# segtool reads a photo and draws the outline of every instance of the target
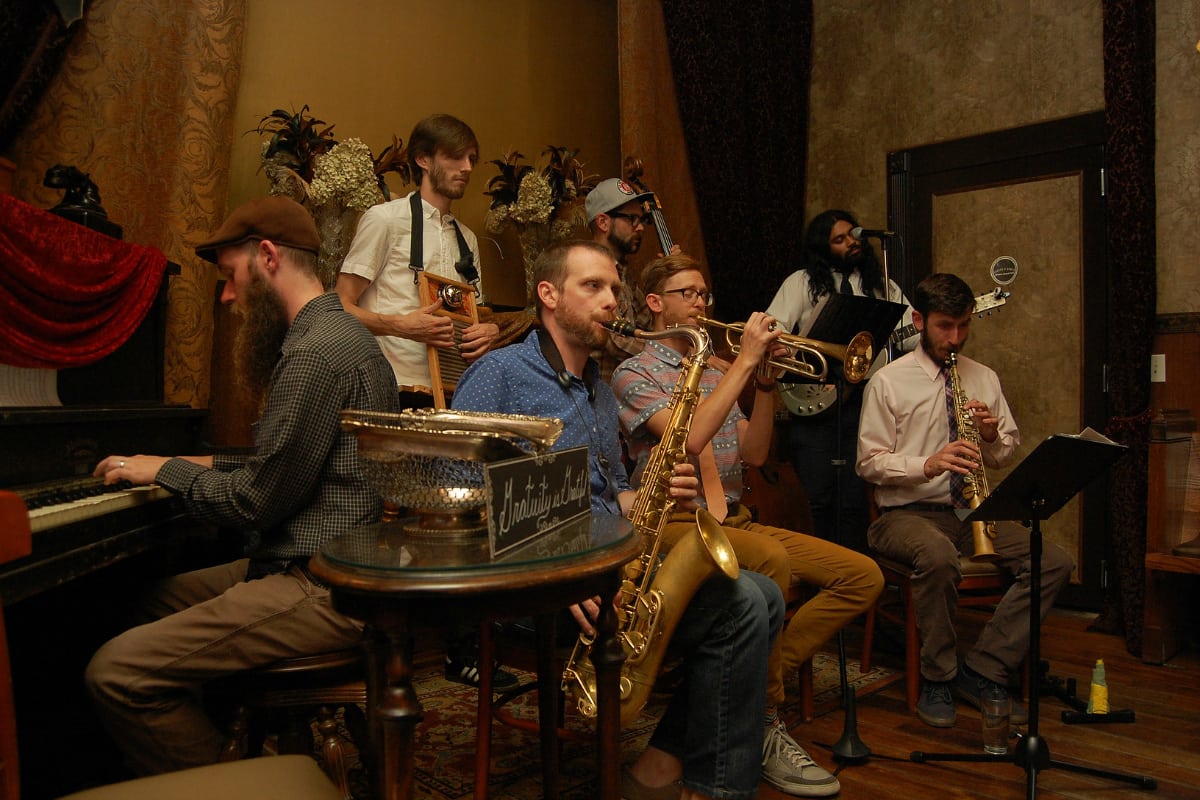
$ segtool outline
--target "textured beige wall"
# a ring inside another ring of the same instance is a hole
[[[306,103],[316,117],[334,125],[337,138],[360,137],[376,154],[397,135],[406,142],[414,123],[430,113],[449,112],[469,122],[480,140],[481,158],[466,196],[455,205],[455,211],[480,238],[485,279],[493,302],[524,306],[523,267],[515,236],[489,241],[482,222],[490,199],[482,194],[496,167],[486,163],[515,148],[527,156],[526,163],[545,164],[539,153],[550,144],[577,148],[590,171],[614,176],[620,168],[615,3],[590,0],[527,0],[499,3],[488,0],[464,0],[449,5],[385,0],[250,0],[247,11],[245,53],[236,116],[238,133],[255,129],[261,117],[277,108],[298,109]],[[230,207],[266,192],[268,180],[258,172],[260,137],[252,132],[235,140],[230,179]],[[408,191],[391,175],[392,196]]]
[[[1196,48],[1200,33],[1200,4],[1192,0],[1158,0],[1156,7],[1156,120],[1157,148],[1156,152],[1157,242],[1157,308],[1160,313],[1200,312],[1200,219],[1200,55]]]
[[[854,210],[864,225],[882,227],[887,219],[886,152],[1103,109],[1102,17],[1100,0],[975,0],[969,3],[922,0],[819,0],[814,9],[814,54],[808,199],[808,216],[830,206]],[[1200,189],[1200,54],[1194,49],[1200,34],[1200,5],[1191,0],[1157,0],[1157,112],[1158,296],[1158,313],[1200,312]]]
[[[1013,257],[1021,267],[1004,307],[973,322],[968,354],[995,369],[1000,376],[1022,436],[1016,456],[1006,469],[988,471],[989,484],[994,487],[1050,433],[1074,433],[1082,428],[1081,390],[1083,277],[1079,228],[1082,184],[1078,175],[1066,176],[938,196],[933,200],[933,271],[957,273],[979,294],[994,287],[988,271],[994,258],[1001,254]],[[1080,504],[1077,498],[1055,516],[1050,536],[1081,560]]]

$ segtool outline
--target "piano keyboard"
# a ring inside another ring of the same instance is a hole
[[[12,489],[23,499],[28,509],[31,532],[36,533],[171,497],[171,493],[158,485],[140,486],[105,485],[101,479],[89,477],[57,481],[32,487],[21,487]]]

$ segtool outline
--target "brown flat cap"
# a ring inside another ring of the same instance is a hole
[[[270,240],[276,244],[317,253],[320,247],[320,237],[312,217],[304,207],[292,199],[281,196],[269,196],[249,201],[235,210],[207,240],[196,246],[195,251],[201,258],[216,263],[216,249],[237,245],[250,240]]]

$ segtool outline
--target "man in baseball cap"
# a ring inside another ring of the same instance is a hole
[[[650,219],[643,206],[643,201],[653,197],[651,192],[637,193],[630,184],[618,177],[602,181],[586,195],[585,208],[588,223],[593,239],[609,247],[620,264],[624,265],[628,256],[638,253],[644,230]]]
[[[645,306],[644,297],[628,269],[628,258],[639,251],[645,229],[652,222],[643,202],[654,197],[652,192],[638,193],[626,180],[611,178],[601,182],[586,195],[585,209],[592,240],[605,245],[612,253],[617,263],[622,284],[617,301],[617,316],[632,322],[640,329],[652,330],[653,319]],[[599,363],[602,378],[608,383],[615,368],[625,359],[641,352],[643,343],[639,339],[613,334],[603,350],[593,354]],[[677,245],[671,253],[679,251]]]
[[[208,715],[200,699],[205,682],[284,659],[356,646],[362,625],[332,609],[327,588],[315,583],[307,571],[308,558],[339,533],[379,520],[383,502],[367,482],[358,457],[355,434],[341,430],[340,415],[345,408],[396,412],[399,404],[394,375],[374,336],[343,308],[337,294],[325,291],[315,268],[320,239],[309,212],[289,198],[266,197],[241,206],[195,251],[215,265],[224,281],[221,302],[234,306],[241,318],[232,367],[255,395],[248,401],[261,410],[250,455],[159,456],[155,455],[108,455],[93,473],[108,483],[158,484],[177,495],[190,516],[242,533],[247,558],[168,578],[149,592],[138,616],[150,620],[108,641],[93,657],[84,678],[110,735],[138,774],[154,774],[217,762],[227,737]]]

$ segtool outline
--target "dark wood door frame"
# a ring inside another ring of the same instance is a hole
[[[915,285],[932,271],[933,207],[936,196],[1070,175],[1080,175],[1080,243],[1082,263],[1082,331],[1081,414],[1084,424],[1102,430],[1109,416],[1106,383],[1109,271],[1107,260],[1104,179],[1105,112],[1097,112],[889,153],[887,158],[888,182],[888,225],[904,246],[889,249],[890,274],[910,296]],[[1103,531],[1103,542],[1097,542],[1094,533],[1084,541],[1094,546],[1081,546],[1080,584],[1067,587],[1060,602],[1093,609],[1101,608],[1109,538],[1106,498],[1095,490],[1084,494],[1080,537],[1089,531]]]

